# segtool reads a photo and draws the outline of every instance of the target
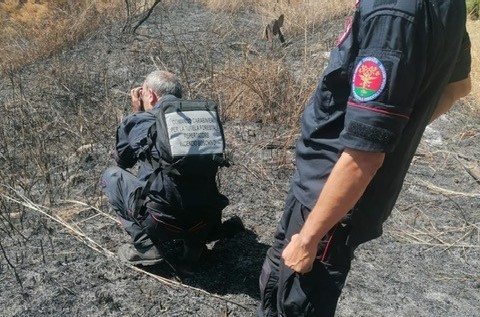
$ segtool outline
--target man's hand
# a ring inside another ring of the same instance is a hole
[[[308,243],[302,239],[302,235],[296,234],[292,236],[290,243],[287,246],[282,253],[282,257],[286,266],[295,271],[299,273],[306,273],[311,271],[316,255],[318,246],[314,243]]]
[[[141,112],[145,110],[144,107],[142,97],[142,87],[137,87],[131,90],[131,95],[133,111],[136,112]]]

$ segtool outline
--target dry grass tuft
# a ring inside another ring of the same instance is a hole
[[[297,35],[312,32],[326,22],[348,14],[353,8],[353,2],[350,0],[339,0],[335,1],[321,0],[275,1],[259,1],[257,9],[266,18],[268,23],[271,19],[279,17],[280,13],[285,15],[285,31],[291,35]]]
[[[272,60],[260,57],[240,65],[233,65],[225,68],[223,72],[215,76],[215,84],[219,99],[223,101],[222,112],[225,120],[239,120],[258,121],[264,123],[280,123],[289,126],[298,126],[297,120],[314,86],[297,82],[281,60]]]
[[[472,55],[472,66],[471,70],[472,90],[470,98],[474,100],[473,107],[480,109],[480,20],[470,20],[467,24],[467,29],[469,33],[471,41],[472,47],[471,51]]]
[[[195,0],[195,2],[201,3],[207,6],[212,9],[217,10],[228,12],[236,12],[249,9],[253,9],[258,5],[258,1],[254,0],[232,0],[228,1],[222,0]]]
[[[0,4],[0,27],[3,31],[0,40],[0,70],[3,71],[16,69],[35,60],[49,56],[64,46],[75,42],[87,34],[95,30],[110,18],[111,7],[121,5],[122,1],[116,0],[107,7],[102,1],[70,1],[66,0],[41,2],[29,0],[22,4],[13,0],[6,0]]]
[[[220,10],[228,12],[235,12],[245,10],[254,10],[260,13],[265,19],[264,23],[265,25],[273,19],[284,13],[285,19],[285,28],[290,35],[296,35],[311,31],[320,26],[322,23],[336,18],[345,15],[353,9],[353,4],[352,0],[339,0],[335,1],[323,0],[265,0],[261,1],[247,0],[233,0],[229,1],[219,0],[195,0],[215,10]]]
[[[0,37],[0,72],[12,71],[36,60],[50,56],[59,50],[78,41],[88,34],[113,21],[125,20],[128,24],[132,18],[146,11],[154,0],[137,1],[131,0],[95,0],[91,1],[83,0],[46,0],[42,1],[28,0],[23,1],[13,0],[0,1],[0,29],[2,29],[2,37]]]

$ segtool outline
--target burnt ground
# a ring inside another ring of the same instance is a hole
[[[344,18],[332,19],[308,37],[290,37],[291,46],[271,51],[258,35],[264,20],[254,12],[245,12],[232,15],[210,11],[187,2],[168,8],[159,7],[135,35],[120,33],[121,25],[99,30],[84,40],[52,57],[11,73],[0,81],[0,96],[4,113],[2,120],[1,194],[0,316],[254,316],[259,296],[257,282],[264,255],[271,242],[294,168],[292,147],[297,134],[279,124],[226,121],[225,131],[233,166],[219,173],[220,190],[229,197],[231,204],[225,209],[224,218],[239,214],[247,230],[232,239],[212,243],[195,275],[176,274],[168,265],[138,269],[122,264],[114,254],[119,244],[128,241],[96,185],[101,172],[112,163],[110,156],[116,125],[129,110],[128,92],[155,66],[168,68],[180,74],[189,97],[215,97],[215,88],[209,79],[224,65],[246,62],[243,53],[232,48],[238,41],[252,44],[256,54],[284,60],[294,70],[303,62],[310,71],[303,76],[313,80],[318,77],[325,63],[323,56],[341,32]],[[480,128],[478,116],[469,104],[461,103],[429,127],[418,150],[397,204],[381,238],[359,247],[338,310],[337,316],[480,316],[480,226],[478,214],[480,207]],[[168,254],[174,259],[179,247],[172,242]],[[309,42],[307,58],[303,57],[305,41]]]

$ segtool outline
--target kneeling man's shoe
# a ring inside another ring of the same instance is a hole
[[[158,264],[164,261],[165,258],[163,253],[159,247],[154,245],[150,247],[144,248],[137,248],[132,244],[128,243],[120,246],[118,250],[118,255],[121,260],[129,263],[133,265],[138,265],[149,266]]]

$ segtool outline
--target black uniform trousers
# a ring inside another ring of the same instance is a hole
[[[109,167],[102,175],[100,181],[100,185],[113,209],[119,217],[123,228],[124,228],[131,237],[134,245],[139,248],[143,248],[151,246],[153,244],[151,240],[144,231],[143,227],[139,224],[141,221],[139,215],[135,214],[135,207],[136,199],[143,189],[143,184],[139,181],[137,177],[126,170],[118,167]]]
[[[281,254],[293,235],[300,231],[310,211],[307,207],[303,206],[290,191],[287,199],[283,216],[278,226],[273,245],[267,252],[267,256],[263,265],[259,283],[260,283],[261,302],[257,312],[260,317],[269,317],[280,316],[284,317],[321,316],[334,316],[338,300],[345,282],[353,255],[354,248],[345,245],[350,231],[349,224],[343,221],[330,230],[319,245],[315,262],[311,271],[305,274],[296,273],[284,265]]]
[[[103,173],[100,181],[100,185],[115,212],[120,218],[122,226],[132,238],[132,243],[138,248],[145,248],[166,241],[176,239],[184,240],[189,246],[202,245],[221,227],[221,209],[216,210],[210,215],[206,215],[202,217],[191,217],[191,221],[188,219],[176,219],[172,216],[151,208],[147,207],[147,211],[143,215],[139,215],[135,210],[136,200],[140,195],[144,185],[137,177],[126,170],[118,167],[110,167]]]

